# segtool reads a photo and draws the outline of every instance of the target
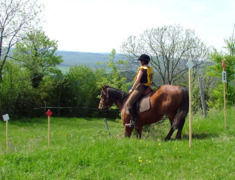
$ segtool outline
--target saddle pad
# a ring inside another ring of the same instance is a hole
[[[138,103],[137,101],[137,107],[139,108],[138,111],[139,113],[147,111],[151,108],[150,101],[150,95],[148,95],[146,96],[139,101]],[[126,114],[130,114],[128,109],[125,105],[124,107],[125,111]]]
[[[145,97],[140,100],[139,108],[139,112],[143,112],[147,111],[151,108],[150,105],[150,96],[149,95]]]

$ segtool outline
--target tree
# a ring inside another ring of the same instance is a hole
[[[38,88],[37,89],[37,96],[38,98],[36,102],[38,102],[39,107],[42,106],[52,106],[59,107],[63,106],[62,101],[63,103],[63,94],[62,94],[64,89],[65,81],[64,74],[60,71],[58,71],[58,72],[52,75],[48,75],[44,76]],[[60,115],[60,110],[62,109],[57,109],[57,115]],[[68,98],[66,97],[64,97],[64,98]]]
[[[0,84],[0,114],[4,114],[7,113],[11,114],[15,116],[17,111],[18,112],[23,109],[27,109],[29,111],[27,108],[30,103],[30,101],[28,97],[33,98],[29,94],[31,87],[29,79],[29,73],[26,71],[22,71],[22,70],[19,65],[16,64],[12,61],[8,61],[5,68],[3,72],[3,78],[1,83]],[[32,108],[32,106],[29,107]],[[27,100],[25,99],[28,98]],[[21,106],[18,105],[20,104]]]
[[[146,31],[138,36],[131,36],[123,43],[121,48],[124,53],[127,54],[131,62],[135,62],[138,56],[143,53],[151,55],[151,63],[153,67],[159,74],[161,78],[163,84],[172,84],[181,79],[183,74],[188,71],[187,70],[186,62],[190,59],[194,60],[195,68],[201,65],[202,61],[207,58],[207,53],[208,51],[206,45],[197,37],[193,31],[187,29],[185,30],[179,26],[162,26],[164,27],[154,28]]]
[[[62,104],[65,106],[74,107],[70,113],[70,115],[80,115],[78,116],[85,115],[91,115],[94,107],[95,111],[98,105],[98,99],[96,98],[99,92],[96,85],[96,79],[97,81],[95,74],[92,69],[86,66],[82,65],[80,66],[74,66],[70,67],[69,71],[65,76],[64,85],[62,95]]]
[[[210,99],[209,105],[214,106],[222,106],[223,104],[223,93],[222,74],[222,70],[223,72],[222,65],[222,61],[225,60],[226,62],[226,66],[227,86],[227,99],[229,104],[234,104],[235,102],[235,82],[234,84],[235,76],[235,53],[234,55],[235,40],[231,38],[227,40],[225,40],[226,46],[226,50],[228,50],[224,53],[222,52],[218,52],[216,49],[211,53],[210,58],[213,63],[213,65],[209,66],[207,69],[207,76],[217,78],[217,85],[211,90]]]
[[[44,75],[57,71],[56,66],[62,62],[63,61],[61,57],[61,56],[56,55],[57,45],[57,41],[51,40],[46,36],[44,32],[37,30],[31,32],[30,33],[29,31],[23,41],[17,44],[13,54],[14,59],[18,61],[23,67],[30,71],[31,75],[32,83],[34,87],[38,87],[38,86],[42,79]]]
[[[2,72],[7,59],[9,57],[10,51],[22,38],[22,35],[34,26],[34,24],[38,24],[39,19],[40,7],[37,0],[1,0],[0,3],[0,81],[2,78]]]
[[[109,53],[108,60],[109,60],[107,64],[106,63],[107,69],[107,71],[104,69],[97,70],[96,74],[98,78],[97,81],[97,86],[100,88],[105,85],[108,85],[118,89],[123,89],[121,90],[127,91],[129,85],[131,84],[127,83],[127,78],[122,76],[120,70],[123,69],[122,65],[126,66],[127,62],[122,60],[119,60],[115,61],[116,54],[116,50],[114,48],[110,54]]]

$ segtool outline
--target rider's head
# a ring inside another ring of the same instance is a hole
[[[143,54],[137,59],[142,62],[143,62],[144,65],[147,65],[149,62],[150,61],[150,57],[148,55],[144,54]]]

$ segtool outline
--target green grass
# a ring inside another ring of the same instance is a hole
[[[165,121],[150,127],[146,127],[141,140],[134,138],[123,138],[123,128],[120,120],[108,121],[111,134],[110,136],[105,128],[103,119],[65,118],[51,118],[51,145],[49,149],[47,146],[47,118],[22,119],[17,121],[9,121],[9,152],[5,153],[5,125],[2,121],[0,124],[0,179],[108,179],[195,179],[235,179],[235,107],[228,109],[227,118],[228,128],[224,130],[223,112],[215,111],[211,111],[206,119],[199,115],[193,116],[193,135],[192,148],[190,149],[188,144],[188,121],[184,127],[182,140],[172,140],[165,143],[164,138],[167,134],[169,130],[169,122]]]

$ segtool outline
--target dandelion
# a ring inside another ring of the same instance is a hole
[[[140,162],[138,163],[142,163],[142,159],[137,160]]]
[[[151,161],[150,160],[146,160],[146,163],[151,163]]]

